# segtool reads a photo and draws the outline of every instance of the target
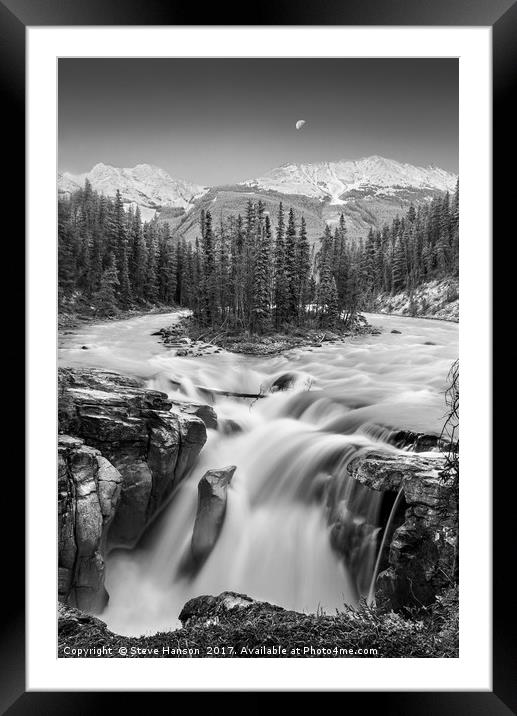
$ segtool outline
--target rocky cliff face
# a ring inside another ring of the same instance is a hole
[[[98,611],[105,603],[103,554],[113,547],[134,545],[150,519],[164,500],[188,473],[206,440],[206,429],[204,421],[192,412],[192,406],[174,403],[163,393],[143,388],[138,380],[104,370],[62,369],[59,375],[60,489],[61,526],[60,547],[60,593],[71,603],[92,611]]]
[[[133,546],[145,525],[157,508],[189,471],[206,440],[206,428],[203,420],[190,412],[190,406],[184,411],[180,403],[173,404],[164,393],[143,388],[137,380],[106,370],[61,370],[60,407],[60,431],[82,438],[89,445],[95,448],[116,467],[122,477],[120,501],[109,534],[109,546]]]
[[[457,278],[446,278],[444,279],[430,281],[421,285],[415,289],[412,295],[406,292],[399,293],[394,295],[388,294],[379,294],[370,308],[375,312],[397,315],[432,318],[455,322],[459,322],[459,282]]]
[[[391,527],[386,548],[381,557],[381,568],[375,584],[377,597],[393,609],[414,605],[419,606],[431,604],[439,592],[457,581],[458,559],[458,488],[455,482],[445,477],[443,473],[443,461],[441,456],[431,457],[408,453],[404,455],[372,455],[354,460],[349,466],[350,476],[370,489],[383,492],[403,493],[403,509]]]
[[[58,589],[60,599],[83,610],[98,612],[106,605],[107,595],[104,585],[104,553],[108,530],[115,514],[119,501],[122,478],[118,470],[97,450],[84,444],[81,439],[60,435],[58,442],[58,492],[59,546]]]

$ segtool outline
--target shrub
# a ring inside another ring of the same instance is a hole
[[[446,297],[446,303],[450,303],[459,299],[459,294],[458,287],[454,285],[452,285],[447,288]]]

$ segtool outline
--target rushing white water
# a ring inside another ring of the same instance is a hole
[[[349,482],[345,476],[345,463],[362,451],[395,449],[383,442],[383,426],[433,433],[440,432],[445,408],[443,397],[447,373],[457,354],[458,326],[452,323],[388,316],[366,316],[384,333],[353,338],[347,342],[310,349],[296,349],[275,357],[254,357],[223,353],[181,359],[150,334],[175,320],[178,314],[148,316],[91,326],[64,336],[59,347],[61,365],[106,368],[144,378],[150,386],[178,397],[188,396],[206,403],[206,393],[199,393],[196,386],[250,393],[266,392],[267,398],[253,401],[214,396],[219,430],[209,430],[207,443],[192,471],[149,528],[137,550],[113,552],[108,559],[106,580],[111,599],[103,617],[114,631],[131,635],[178,627],[177,617],[184,603],[193,596],[233,590],[301,611],[333,611],[367,593],[377,554],[382,497]],[[212,552],[197,574],[186,573],[183,567],[190,543],[197,504],[197,483],[207,469],[234,465],[238,466],[229,489],[224,527]],[[341,540],[345,546],[346,560],[331,547],[328,511],[346,506],[347,514],[341,521],[351,527]],[[296,380],[287,392],[267,393],[274,380],[288,372]],[[325,485],[330,474],[337,477],[331,495]]]

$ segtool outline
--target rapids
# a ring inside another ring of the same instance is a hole
[[[177,627],[180,608],[190,597],[232,590],[300,611],[334,611],[368,593],[382,532],[380,495],[350,485],[343,473],[347,462],[364,450],[396,450],[384,442],[385,426],[435,434],[440,432],[445,410],[443,393],[448,371],[458,352],[458,324],[422,319],[366,314],[369,322],[381,328],[383,334],[354,337],[344,344],[324,344],[321,348],[295,349],[278,356],[246,356],[222,352],[198,357],[179,357],[150,334],[178,319],[178,313],[139,317],[83,327],[60,337],[59,359],[62,366],[106,368],[145,379],[148,386],[180,399],[208,400],[195,386],[239,392],[265,393],[267,398],[254,401],[213,396],[219,423],[218,430],[208,430],[208,441],[192,471],[151,523],[136,550],[117,550],[108,555],[106,584],[111,599],[102,617],[114,632],[137,635]],[[197,482],[208,468],[238,466],[230,486],[224,528],[209,558],[195,576],[186,576],[180,567],[190,543],[197,504]],[[351,524],[362,538],[347,567],[331,545],[327,512],[345,504]],[[287,373],[295,379],[288,390],[268,393],[275,380]],[[331,498],[323,487],[330,473],[336,477]]]

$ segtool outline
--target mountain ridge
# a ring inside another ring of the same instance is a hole
[[[76,175],[66,172],[58,172],[58,191],[62,194],[70,193],[78,188],[82,188],[86,179],[90,181],[93,189],[108,196],[114,196],[119,188],[125,205],[135,205],[139,206],[144,220],[150,220],[154,214],[165,206],[188,210],[194,205],[196,199],[206,191],[206,187],[171,177],[169,173],[155,165],[142,163],[129,168],[120,168],[99,162],[90,171]]]
[[[302,194],[323,200],[330,199],[330,203],[334,205],[345,203],[350,192],[370,188],[372,193],[378,193],[381,188],[385,194],[388,189],[391,194],[406,188],[452,191],[457,180],[457,175],[435,166],[420,167],[375,155],[355,160],[343,160],[306,163],[286,163],[277,168],[271,170],[261,177],[243,182],[250,186],[273,189],[282,193]]]
[[[344,212],[351,237],[363,237],[371,227],[378,228],[406,210],[411,203],[418,204],[429,200],[446,191],[453,191],[457,180],[457,175],[435,166],[420,167],[375,155],[355,160],[344,160],[303,163],[288,162],[267,172],[261,177],[227,185],[205,186],[174,178],[159,166],[143,163],[130,168],[119,168],[99,162],[88,172],[75,175],[68,172],[58,172],[58,188],[60,195],[68,195],[83,186],[87,177],[95,190],[108,196],[114,196],[118,187],[125,206],[139,206],[143,221],[149,221],[155,217],[160,221],[167,221],[179,235],[191,241],[197,232],[200,211],[209,209],[222,220],[232,213],[242,213],[248,199],[265,201],[270,211],[281,201],[295,206],[298,211],[307,212],[310,239],[314,240],[320,235],[326,223],[336,223],[340,213]]]

